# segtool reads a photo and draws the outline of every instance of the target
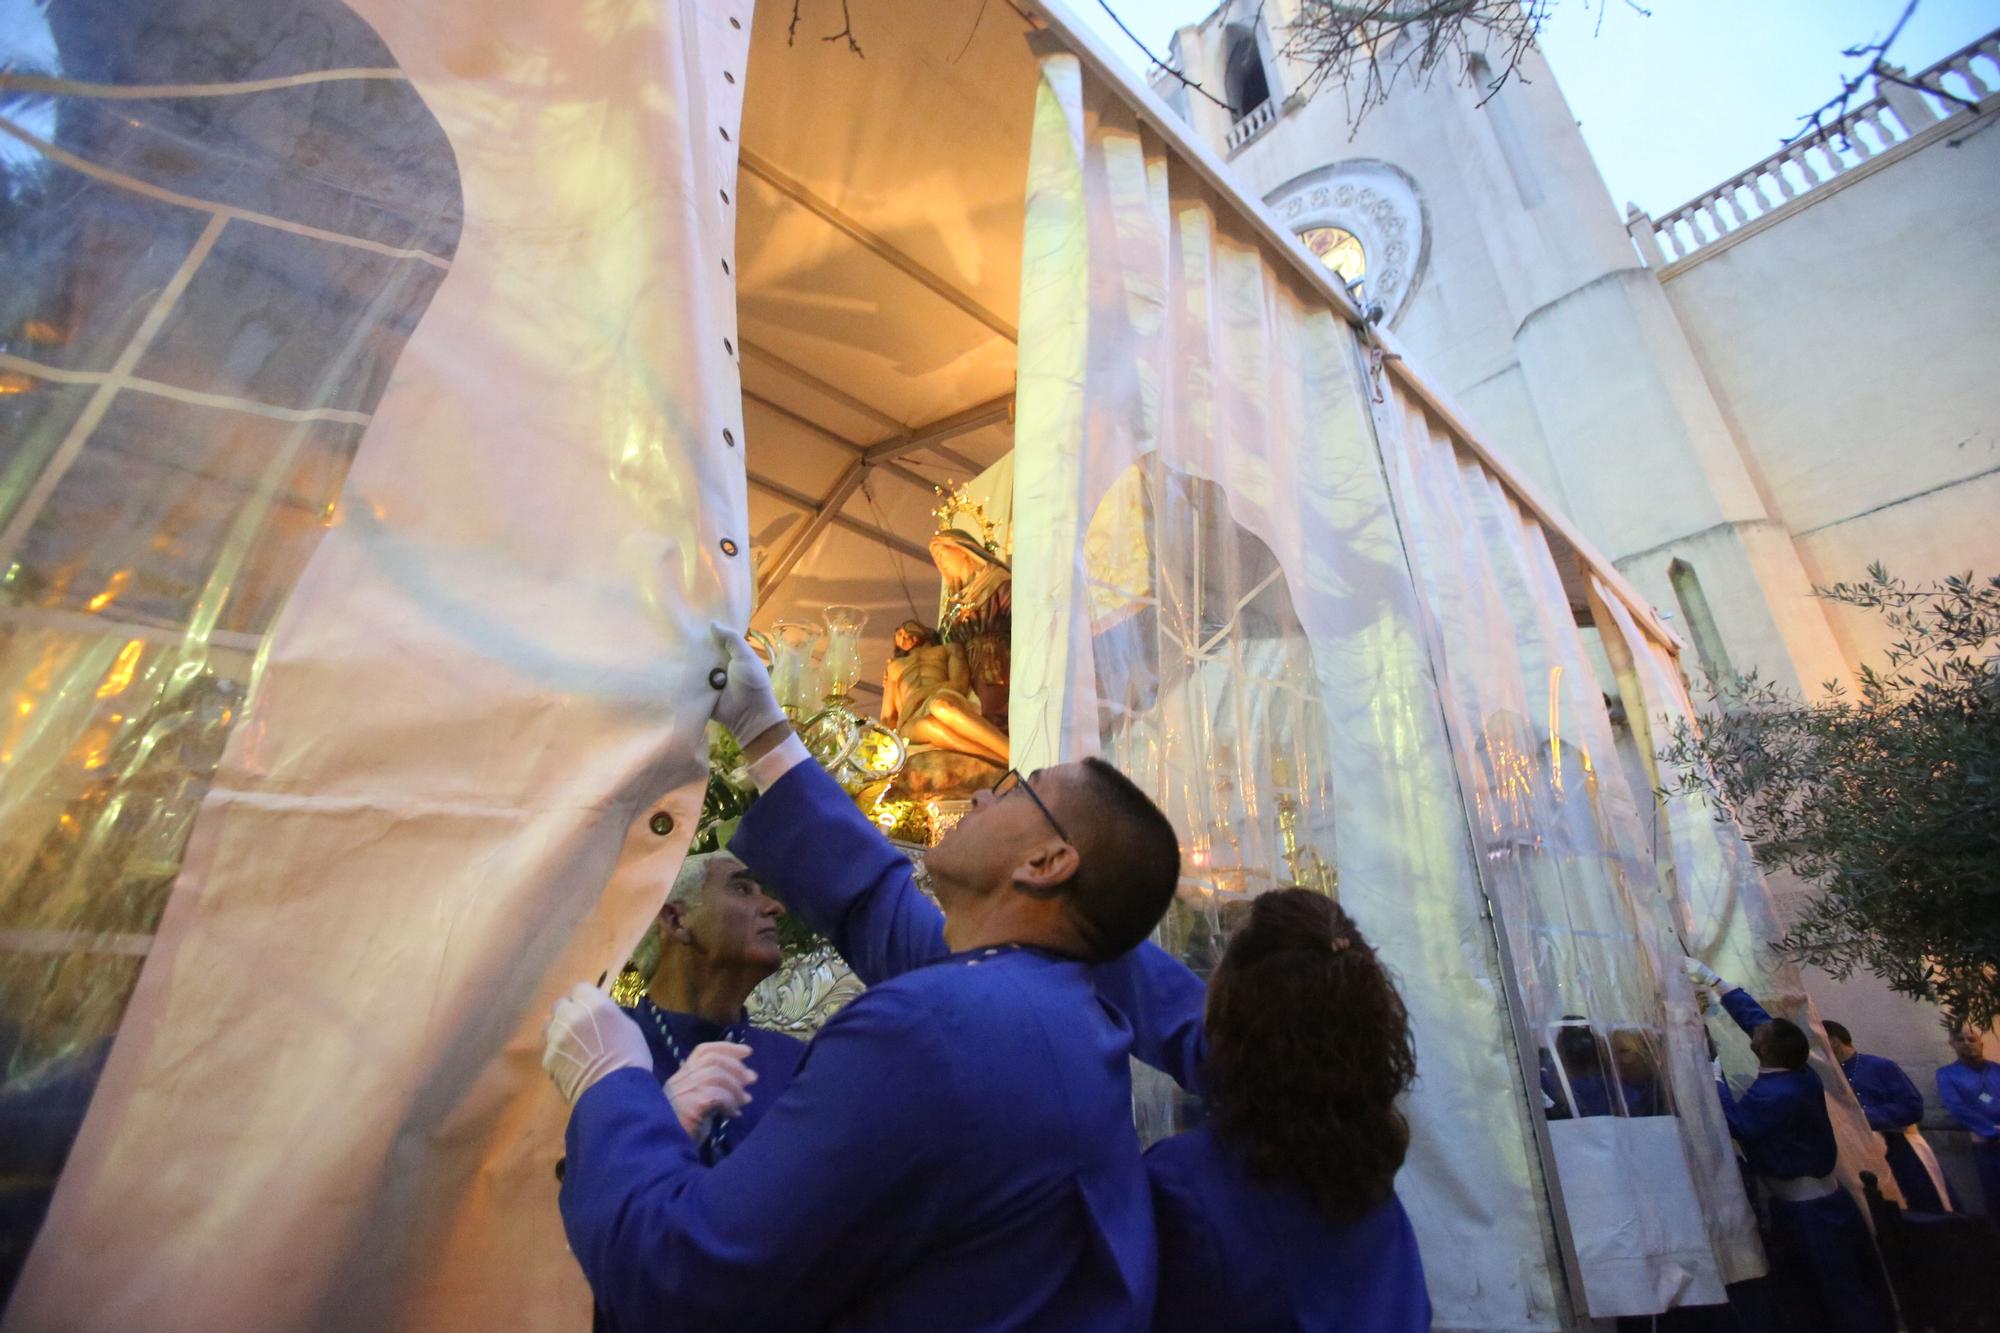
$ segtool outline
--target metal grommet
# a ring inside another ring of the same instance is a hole
[[[726,354],[734,356],[735,352],[732,340],[724,337],[723,342]]]
[[[723,204],[727,206],[730,202],[730,196],[726,190],[720,190],[719,193]]]
[[[733,85],[736,81],[735,76],[730,71],[724,71],[723,76],[726,82]]]
[[[725,258],[721,260],[723,272],[727,275],[731,273],[731,268],[728,260]]]
[[[711,687],[717,690],[722,690],[727,684],[727,670],[721,666],[710,671],[708,679]]]
[[[729,19],[730,26],[734,29],[741,29],[741,24],[739,20],[733,17]]]
[[[731,137],[726,127],[717,127],[721,138],[725,141],[730,141]]]
[[[732,539],[724,538],[718,544],[725,555],[733,557],[738,554],[738,546]]]
[[[659,836],[665,836],[672,832],[674,825],[673,817],[666,811],[662,810],[653,813],[649,820],[649,827],[652,833]]]
[[[734,447],[736,442],[733,433],[729,428],[725,427],[722,431],[722,436],[726,444],[731,447]]]

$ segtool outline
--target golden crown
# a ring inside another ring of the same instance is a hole
[[[942,533],[956,528],[976,537],[990,551],[998,554],[998,527],[987,515],[983,503],[969,495],[964,485],[948,488],[942,486],[934,487],[934,492],[942,501],[932,512],[938,523],[937,532]],[[964,523],[956,522],[962,517],[971,521]]]

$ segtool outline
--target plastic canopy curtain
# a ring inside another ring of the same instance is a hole
[[[1636,630],[1629,612],[1593,578],[1588,589],[1590,604],[1623,706],[1652,785],[1660,790],[1658,815],[1664,836],[1656,840],[1663,885],[1689,951],[1756,995],[1769,1011],[1799,1023],[1810,1036],[1813,1065],[1827,1091],[1829,1111],[1840,1149],[1838,1176],[1866,1211],[1860,1173],[1873,1172],[1884,1195],[1900,1197],[1878,1134],[1872,1130],[1832,1052],[1796,965],[1772,952],[1770,945],[1782,936],[1762,876],[1738,827],[1701,796],[1663,790],[1677,784],[1658,756],[1675,726],[1694,723],[1697,714],[1672,658]],[[1711,1023],[1731,1085],[1739,1091],[1755,1077],[1758,1061],[1735,1025],[1721,1019]]]
[[[1023,274],[1015,491],[1016,641],[1037,647],[1016,655],[1011,714],[1016,763],[1025,768],[1091,753],[1106,754],[1159,796],[1190,851],[1183,896],[1167,934],[1198,967],[1206,964],[1218,922],[1245,893],[1291,878],[1332,886],[1402,978],[1420,1049],[1420,1079],[1409,1102],[1414,1144],[1398,1187],[1423,1244],[1437,1320],[1442,1327],[1549,1328],[1563,1322],[1556,1249],[1528,1103],[1413,586],[1388,499],[1352,333],[1245,228],[1233,201],[1215,196],[1070,55],[1045,55],[1032,146]],[[1162,1098],[1140,1110],[1152,1128],[1172,1128],[1173,1106]]]
[[[8,1328],[580,1327],[590,1315],[553,1206],[563,1108],[538,1067],[541,1026],[555,992],[622,959],[668,883],[697,815],[714,652],[708,622],[748,617],[748,569],[732,282],[734,155],[751,0],[650,3],[171,3],[148,7],[56,0],[38,60],[14,63],[5,94],[10,235],[40,282],[7,293],[6,593],[0,683],[21,706],[0,773],[5,911],[10,1038],[8,1095],[78,1106],[114,1027],[108,1062],[5,1320]],[[201,811],[176,885],[165,895],[197,800]]]
[[[1620,761],[1609,711],[1548,536],[1491,472],[1399,384],[1389,384],[1376,414],[1382,445],[1445,670],[1445,693],[1486,884],[1510,949],[1538,1059],[1551,1145],[1591,1314],[1604,1317],[1721,1301],[1723,1284],[1762,1272],[1761,1252],[1711,1078],[1701,1019],[1680,968],[1681,947],[1655,870],[1651,791],[1632,792]],[[1622,630],[1637,633],[1621,605]]]

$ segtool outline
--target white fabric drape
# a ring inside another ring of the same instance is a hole
[[[1377,414],[1382,444],[1446,670],[1446,697],[1481,850],[1486,887],[1510,940],[1524,1007],[1543,1055],[1545,1087],[1576,1114],[1552,1112],[1548,1129],[1592,1315],[1606,1317],[1722,1300],[1722,1284],[1762,1272],[1761,1254],[1709,1073],[1706,1045],[1655,868],[1652,840],[1618,758],[1610,718],[1547,535],[1479,460],[1399,384],[1388,388]]]
[[[1338,872],[1340,898],[1402,978],[1420,1049],[1420,1077],[1409,1103],[1414,1142],[1398,1188],[1419,1233],[1440,1326],[1541,1329],[1559,1324],[1558,1265],[1524,1088],[1408,568],[1387,498],[1351,332],[1262,248],[1228,201],[1216,197],[1069,54],[1046,56],[1037,103],[1024,257],[1015,495],[1016,644],[1011,730],[1020,767],[1102,752],[1155,792],[1177,824],[1192,863],[1169,937],[1200,964],[1217,904],[1271,883],[1310,875],[1316,857]]]
[[[89,1116],[7,1318],[10,1329],[542,1328],[585,1325],[589,1298],[564,1244],[553,1201],[564,1109],[538,1067],[541,1026],[554,993],[617,964],[656,905],[698,814],[714,618],[745,623],[748,575],[731,281],[735,139],[751,0],[579,8],[547,0],[421,5],[355,0],[445,130],[462,180],[465,222],[451,268],[397,361],[322,542],[265,645],[260,682],[230,741]],[[674,820],[664,837],[647,826],[657,810]]]

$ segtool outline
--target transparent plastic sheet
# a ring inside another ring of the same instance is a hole
[[[1191,854],[1183,896],[1164,934],[1196,967],[1208,966],[1223,906],[1274,882],[1311,876],[1314,855],[1337,875],[1339,896],[1402,978],[1420,1049],[1420,1076],[1409,1103],[1414,1142],[1397,1187],[1418,1231],[1440,1327],[1549,1328],[1562,1322],[1555,1253],[1524,1088],[1410,577],[1386,493],[1352,336],[1317,295],[1301,291],[1235,216],[1067,54],[1047,54],[1038,95],[1025,242],[1015,496],[1016,643],[1012,714],[1016,763],[1028,767],[1103,752],[1160,797]],[[1140,1116],[1154,1132],[1175,1127],[1173,1102],[1156,1086],[1140,1092]]]
[[[1838,1175],[1867,1213],[1859,1173],[1872,1170],[1885,1197],[1900,1198],[1879,1134],[1873,1132],[1832,1052],[1796,965],[1773,952],[1771,945],[1783,936],[1753,854],[1733,822],[1718,817],[1714,804],[1702,796],[1678,792],[1659,795],[1665,887],[1689,950],[1731,982],[1745,987],[1773,1014],[1801,1024],[1810,1038],[1813,1065],[1827,1091],[1830,1116],[1840,1148]],[[1677,724],[1695,719],[1693,704],[1674,661],[1640,635],[1625,608],[1592,578],[1588,594],[1636,742],[1659,790],[1672,780],[1659,757]],[[1706,1025],[1716,1039],[1728,1079],[1739,1092],[1754,1079],[1758,1061],[1735,1023],[1719,1016]]]
[[[623,958],[671,877],[698,809],[713,619],[744,621],[749,598],[734,353],[730,189],[749,1],[592,9],[528,0],[485,6],[222,0],[54,0],[0,38],[0,248],[0,546],[0,1000],[5,1028],[0,1115],[33,1133],[0,1136],[43,1196],[67,1153],[46,1222],[5,1315],[7,1328],[554,1327],[588,1320],[588,1296],[564,1245],[553,1197],[563,1109],[538,1068],[539,1031],[554,992]],[[9,1194],[10,1220],[40,1211],[35,1198]]]
[[[1404,523],[1437,629],[1465,780],[1473,801],[1487,890],[1507,933],[1529,1025],[1535,1035],[1550,1137],[1592,1315],[1606,1317],[1723,1300],[1722,1284],[1762,1272],[1761,1254],[1708,1073],[1708,1053],[1652,858],[1651,840],[1619,761],[1606,701],[1579,634],[1567,589],[1546,535],[1490,471],[1398,386],[1389,386],[1377,417]]]

